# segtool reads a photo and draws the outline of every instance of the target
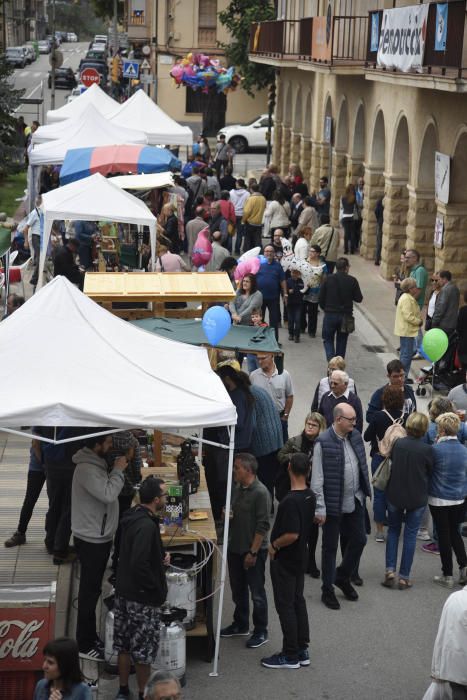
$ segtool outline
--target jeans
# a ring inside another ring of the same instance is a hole
[[[100,596],[102,583],[112,545],[112,541],[101,543],[90,543],[74,536],[74,542],[81,567],[78,597],[78,604],[76,638],[80,651],[86,651],[94,645],[97,639],[96,616],[96,606]]]
[[[344,254],[354,253],[357,247],[355,221],[351,217],[347,217],[342,219],[342,224],[344,231]]]
[[[295,338],[299,338],[301,329],[302,312],[303,304],[299,304],[293,305],[289,304],[287,307],[288,313],[288,327],[289,337],[292,336]]]
[[[384,523],[386,520],[387,503],[386,498],[385,491],[373,487],[373,507],[374,519],[376,523]],[[378,454],[374,454],[371,459],[371,470],[373,476],[374,474],[384,458]]]
[[[323,342],[327,361],[329,362],[329,360],[337,355],[345,357],[347,342],[348,338],[348,334],[340,331],[340,328],[343,318],[342,314],[334,313],[325,313],[323,322],[322,333]]]
[[[262,310],[263,320],[265,316],[265,311],[268,310],[269,314],[269,326],[274,328],[276,339],[277,341],[279,337],[278,329],[280,318],[280,297],[272,299],[263,300]]]
[[[430,505],[430,510],[437,529],[438,541],[442,567],[443,576],[453,576],[453,565],[452,552],[454,551],[459,568],[467,567],[467,557],[463,538],[459,531],[459,524],[463,522],[465,503],[459,505],[445,506],[436,506]]]
[[[307,302],[305,301],[303,308],[303,323],[302,327],[303,331],[307,330],[308,335],[315,335],[317,330],[318,312],[318,303]],[[308,323],[306,322],[308,317]]]
[[[265,565],[267,554],[267,549],[261,549],[258,553],[256,564],[248,569],[243,568],[245,555],[228,552],[228,558],[229,576],[233,600],[235,607],[233,618],[236,625],[242,630],[249,630],[249,593],[251,593],[253,608],[253,617],[254,633],[267,633],[268,621],[268,607],[265,586]]]
[[[91,245],[80,243],[78,251],[78,255],[80,264],[86,270],[92,268],[92,250]]]
[[[257,225],[245,224],[245,233],[244,252],[258,246],[262,248],[262,243],[261,239],[262,231],[262,225]]]
[[[239,255],[241,252],[241,247],[243,239],[245,235],[245,228],[241,221],[242,217],[237,215],[236,220],[236,234],[235,249],[235,253]]]
[[[403,548],[399,571],[399,576],[403,579],[409,580],[416,544],[416,538],[419,527],[425,508],[425,506],[409,511],[397,508],[388,501],[388,528],[386,546],[386,570],[395,572],[397,567],[398,547],[404,514],[405,516],[405,521],[403,541]]]
[[[21,534],[25,534],[29,523],[32,516],[35,505],[40,495],[46,479],[44,471],[28,471],[26,492],[24,498],[17,529]]]
[[[33,273],[30,281],[33,286],[37,285],[39,273],[40,255],[40,235],[32,234],[31,239],[34,256],[34,262]]]
[[[359,501],[355,498],[355,510],[351,513],[343,513],[339,516],[326,516],[326,520],[322,528],[322,591],[333,591],[333,585],[336,579],[343,580],[349,580],[352,574],[357,567],[367,540],[365,531],[364,508]],[[336,568],[336,559],[339,537],[341,533],[345,534],[347,544],[340,566]]]
[[[400,337],[400,361],[407,377],[409,376],[412,359],[414,352],[415,337]]]
[[[73,470],[64,468],[50,471],[46,471],[47,490],[49,501],[49,508],[46,517],[46,535],[45,542],[47,549],[57,555],[61,555],[66,556],[69,544],[71,533],[71,495],[73,474]]]
[[[375,263],[380,264],[381,260],[382,247],[383,229],[382,223],[376,223],[376,236],[375,259]]]
[[[289,438],[288,427],[288,421],[281,418],[282,429],[283,435],[283,440],[284,444],[286,443]]]
[[[417,336],[415,340],[415,349],[419,354],[422,349],[423,338],[423,334],[422,327],[420,327]]]
[[[259,480],[267,487],[271,495],[271,502],[274,503],[274,488],[280,466],[277,457],[277,452],[272,452],[272,453],[258,457],[257,456],[258,468],[257,475]]]
[[[270,571],[276,610],[280,621],[283,639],[282,653],[291,660],[297,660],[298,652],[308,647],[310,639],[308,615],[305,598],[303,594],[304,584],[304,572],[293,573],[284,567],[280,560],[273,559],[270,565]]]

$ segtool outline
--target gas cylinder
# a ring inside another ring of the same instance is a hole
[[[114,628],[114,614],[113,610],[109,610],[106,615],[105,628],[105,672],[112,674],[118,674],[118,654],[113,650]]]
[[[184,686],[186,681],[186,634],[184,626],[180,623],[186,617],[186,610],[174,607],[171,608],[166,605],[160,610],[160,621],[161,619],[159,646],[157,657],[152,667],[155,670],[167,670],[172,672],[178,679],[181,685]]]
[[[186,608],[186,616],[183,622],[185,629],[191,629],[195,626],[196,610],[196,586],[197,588],[196,576],[192,573],[191,569],[197,559],[194,556],[177,553],[172,553],[171,558],[171,566],[167,567],[166,576],[168,588],[167,602],[171,607]]]

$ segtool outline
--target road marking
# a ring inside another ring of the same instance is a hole
[[[27,99],[31,98],[34,93],[35,92],[42,86],[39,84],[27,95],[26,99]]]
[[[36,78],[41,76],[42,74],[41,72],[37,72],[31,75],[35,78]]]
[[[21,78],[28,76],[27,75],[29,74],[28,71],[24,71],[22,72],[17,76]]]

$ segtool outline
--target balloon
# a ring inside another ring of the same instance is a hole
[[[421,356],[425,359],[429,361],[431,361],[430,359],[423,349],[424,348],[419,348],[419,352]]]
[[[206,227],[199,232],[194,245],[192,255],[192,262],[194,266],[198,268],[205,265],[210,261],[212,254],[212,246],[209,240],[209,229]]]
[[[229,313],[221,306],[214,306],[205,311],[202,321],[202,327],[209,344],[215,346],[226,336],[231,326],[231,318]]]
[[[256,257],[260,253],[261,247],[257,246],[243,253],[238,259],[237,263],[243,262],[249,259],[250,258]]]
[[[261,254],[257,256],[259,260],[261,265],[267,263],[267,259],[263,254]]]
[[[424,335],[422,346],[425,353],[430,361],[435,362],[442,358],[448,347],[448,336],[444,331],[438,328],[432,328]]]
[[[236,268],[234,274],[235,280],[238,281],[242,279],[247,274],[255,274],[259,271],[260,263],[259,258],[255,257],[254,258],[250,258],[245,261],[239,263]]]

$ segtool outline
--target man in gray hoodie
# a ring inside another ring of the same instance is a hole
[[[124,472],[127,466],[126,456],[117,457],[110,470],[104,457],[112,445],[112,435],[99,435],[86,440],[84,447],[73,456],[76,467],[73,478],[72,489],[71,521],[75,547],[81,565],[78,604],[76,637],[81,657],[97,661],[104,660],[104,651],[103,644],[97,635],[96,622],[96,607],[101,591],[102,582],[112,545],[112,541],[118,525],[119,508],[118,497],[124,485]]]

